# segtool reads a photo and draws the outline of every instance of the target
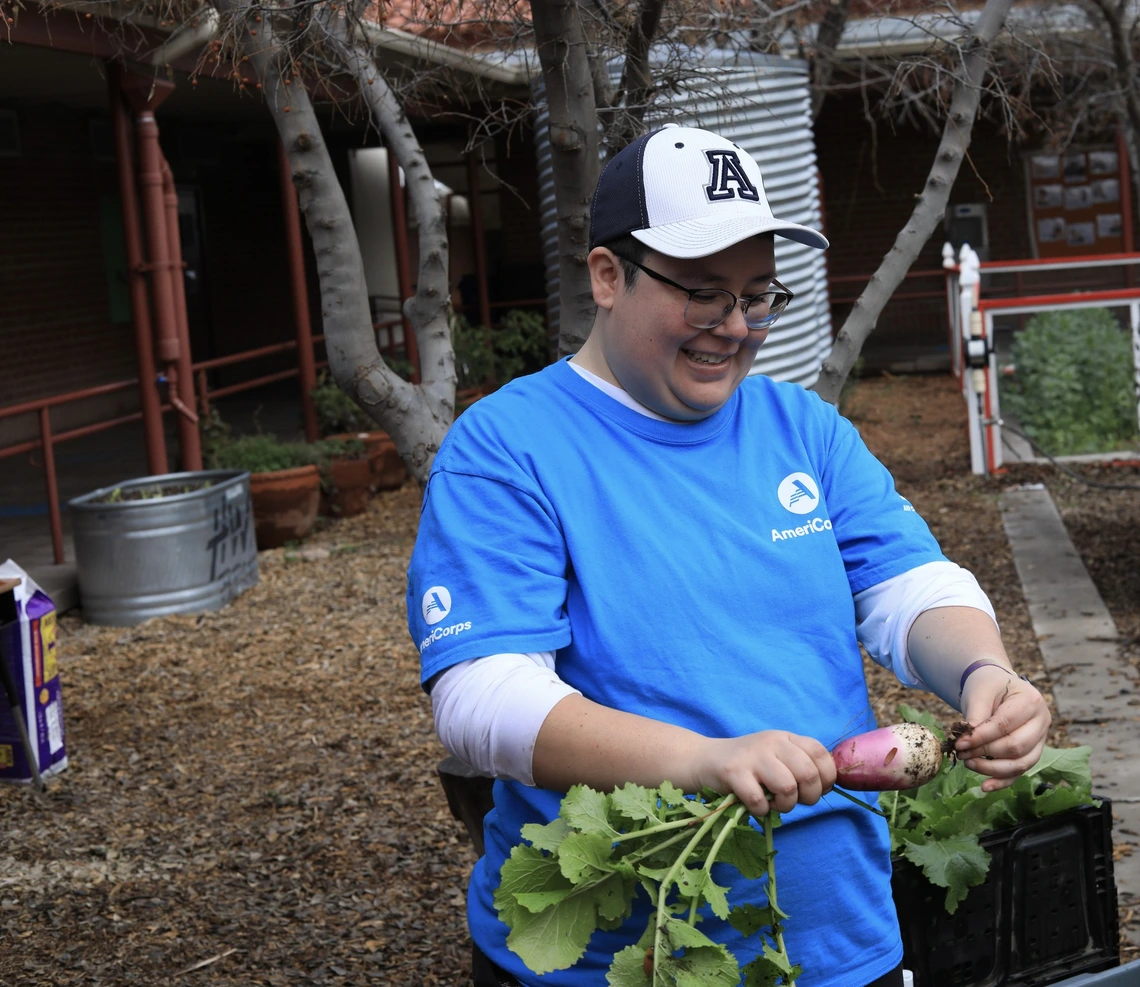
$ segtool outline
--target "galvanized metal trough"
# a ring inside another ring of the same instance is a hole
[[[259,577],[248,472],[233,469],[146,476],[89,493],[69,501],[73,525],[81,608],[88,622],[127,627],[156,616],[218,609],[245,590],[257,584]],[[163,493],[190,487],[189,492]]]

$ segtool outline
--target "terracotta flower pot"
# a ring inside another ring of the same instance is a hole
[[[386,431],[379,430],[367,432],[338,434],[328,437],[343,440],[357,440],[364,443],[372,475],[371,485],[374,490],[388,490],[400,488],[407,478],[407,470],[397,452],[393,441]]]
[[[332,488],[328,496],[327,513],[340,517],[348,517],[358,515],[366,510],[373,480],[371,464],[368,458],[355,459],[344,457],[330,459],[328,473]]]
[[[254,517],[256,542],[259,550],[280,547],[289,541],[303,539],[312,529],[317,517],[320,494],[320,472],[314,464],[287,470],[251,474],[250,486]]]

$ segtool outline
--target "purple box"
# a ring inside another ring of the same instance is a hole
[[[23,578],[23,583],[14,590],[18,620],[0,627],[0,655],[6,663],[15,686],[40,775],[45,777],[60,771],[67,766],[60,681],[58,673],[56,612],[52,600],[17,566],[10,561],[0,568],[0,576]],[[32,773],[16,722],[5,700],[0,697],[0,782],[30,782]]]

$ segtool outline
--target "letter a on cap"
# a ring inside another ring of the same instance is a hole
[[[732,199],[736,197],[751,201],[759,201],[759,192],[747,176],[736,152],[722,149],[712,149],[704,151],[712,167],[711,180],[706,189],[707,198],[712,202]]]

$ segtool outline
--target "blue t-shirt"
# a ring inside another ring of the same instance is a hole
[[[815,738],[830,748],[846,735],[874,727],[855,632],[853,593],[943,556],[927,527],[847,421],[811,392],[762,377],[749,377],[719,411],[702,421],[683,424],[654,420],[625,407],[582,378],[564,361],[512,383],[474,405],[454,424],[434,462],[408,576],[409,628],[421,652],[423,682],[460,661],[505,652],[555,651],[557,675],[595,702],[722,738],[775,728]],[[781,908],[790,915],[784,932],[791,958],[805,968],[800,987],[859,987],[886,973],[901,961],[901,944],[891,895],[888,834],[883,820],[834,796],[811,806],[796,806],[775,834]],[[526,984],[583,987],[602,984],[614,953],[640,937],[650,909],[644,891],[624,928],[595,934],[583,959],[572,968],[536,977],[504,944],[507,933],[491,902],[501,866],[526,823],[553,820],[563,793],[498,780],[485,826],[486,852],[472,872],[468,913],[473,940],[493,961]],[[729,947],[744,965],[756,948],[710,914],[701,930]],[[731,898],[763,902],[763,886],[726,869],[718,882],[736,884]]]

